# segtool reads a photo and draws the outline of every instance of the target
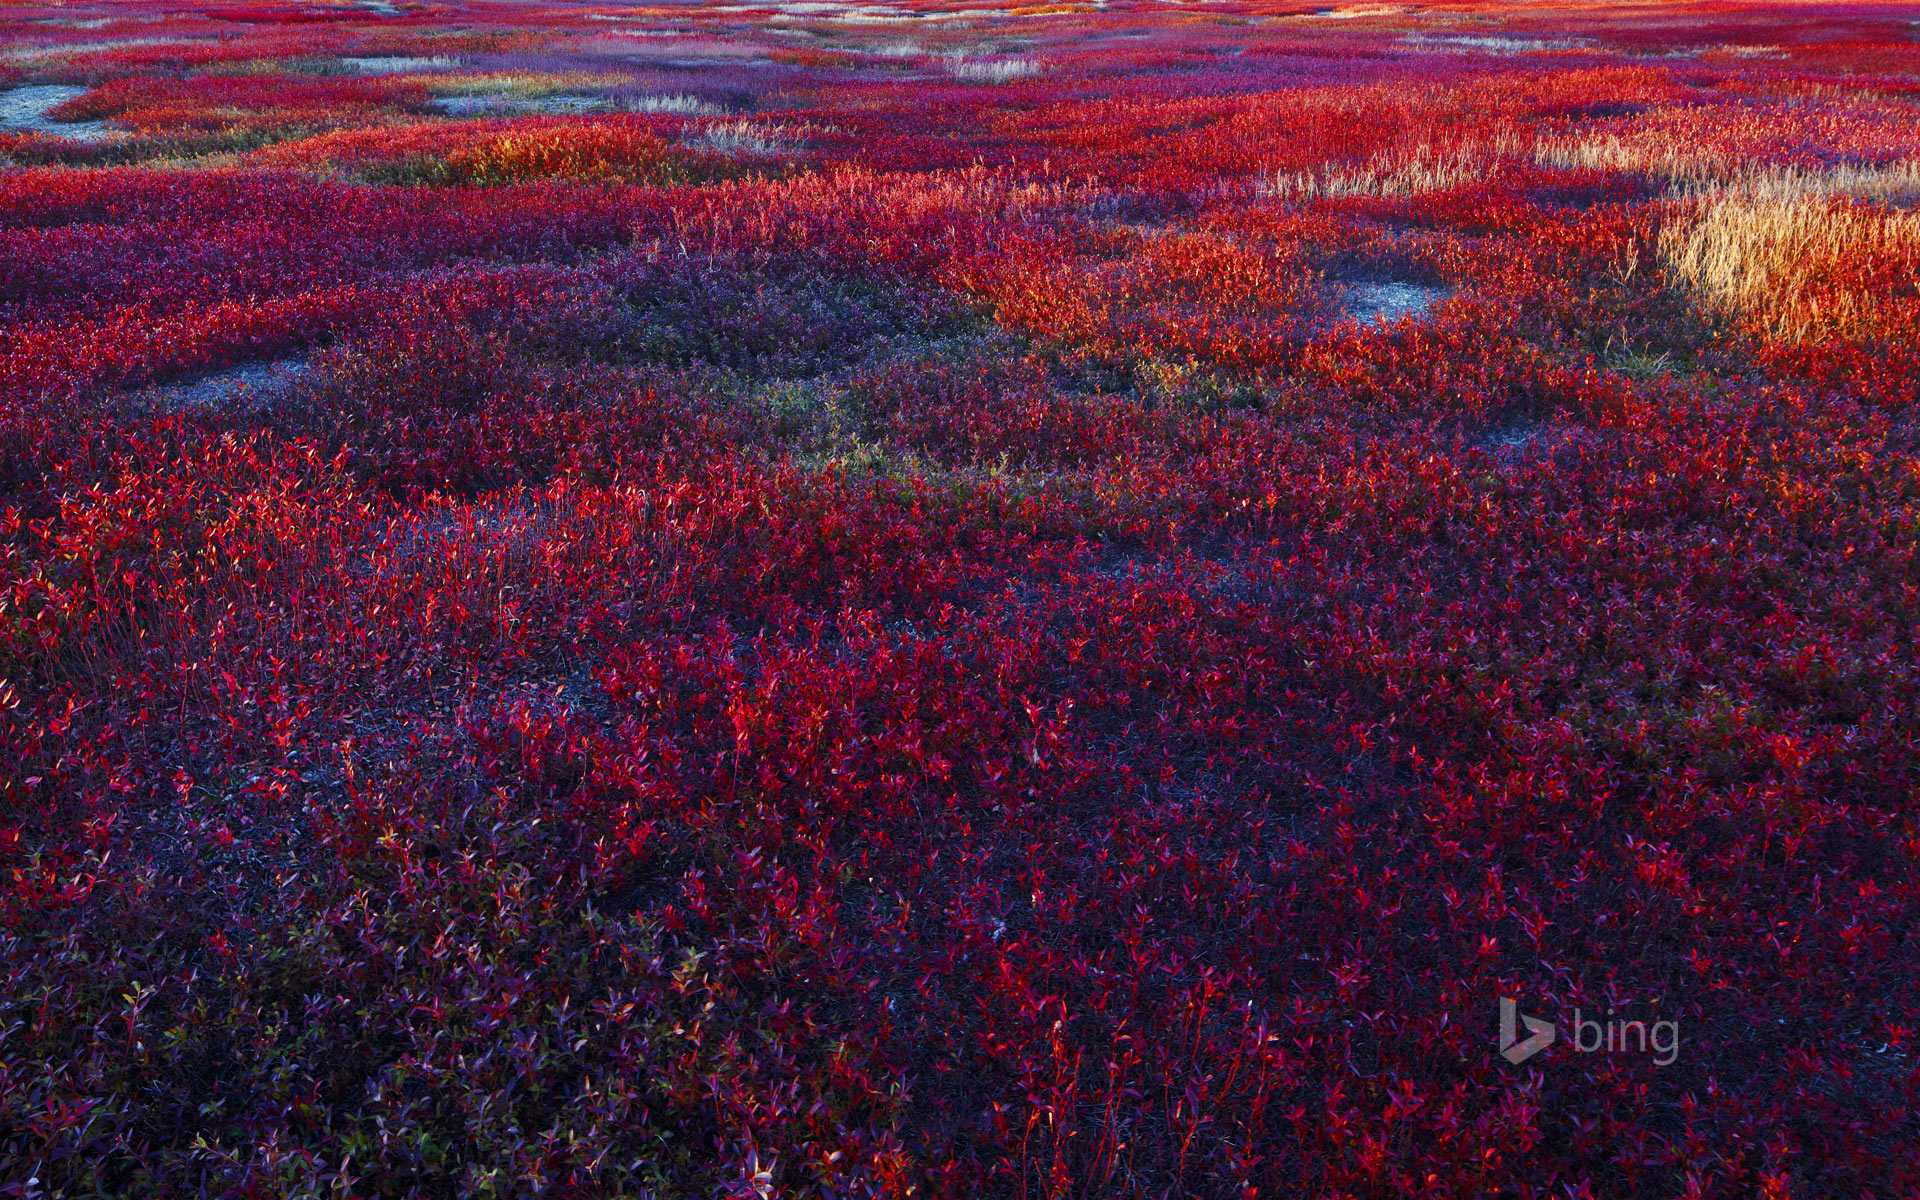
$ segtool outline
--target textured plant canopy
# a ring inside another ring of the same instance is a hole
[[[648,5],[309,0],[184,9],[134,0],[10,5],[0,18],[0,1195],[811,1197],[1887,1197],[1919,1191],[1920,567],[1920,25],[1897,5],[1169,3]]]

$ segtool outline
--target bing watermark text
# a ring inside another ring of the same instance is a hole
[[[1577,1006],[1573,1011],[1569,1037],[1565,1042],[1579,1053],[1632,1053],[1649,1055],[1656,1066],[1669,1066],[1678,1058],[1681,1040],[1678,1021],[1669,1020],[1646,1021],[1615,1018],[1611,1008],[1603,1019],[1588,1019]],[[1521,1013],[1514,998],[1499,997],[1498,1051],[1511,1064],[1522,1064],[1561,1040],[1555,1023]],[[1524,1029],[1528,1036],[1522,1039],[1519,1033]]]

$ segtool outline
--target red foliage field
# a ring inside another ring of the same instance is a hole
[[[198,10],[84,0],[10,5],[0,18],[0,1196],[1913,1198],[1920,1187],[1920,11],[1882,4],[1511,4],[1119,0],[938,9],[925,1],[686,5],[270,0]]]

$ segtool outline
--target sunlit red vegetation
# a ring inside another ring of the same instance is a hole
[[[744,174],[746,166],[701,143],[701,126],[678,121],[664,123],[646,118],[594,119],[543,117],[511,122],[498,121],[345,131],[263,149],[251,159],[261,166],[333,167],[372,181],[477,186],[554,181],[588,184],[663,184],[724,179]],[[667,139],[677,130],[692,136],[691,146]]]
[[[1919,26],[1893,5],[1489,5],[585,6],[311,2],[174,12],[141,2],[9,7],[0,102],[24,96],[0,133],[0,1142],[0,1183],[17,1195],[1896,1197],[1920,1192],[1920,825],[1920,562]],[[1557,1046],[1517,1067],[1493,1052],[1497,997],[1566,1021],[1574,1008],[1677,1020],[1684,1042],[1673,1064]],[[1431,301],[1425,312],[1375,321],[1367,295]]]

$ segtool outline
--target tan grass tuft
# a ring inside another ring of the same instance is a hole
[[[1443,147],[1424,142],[1377,153],[1362,164],[1329,165],[1310,172],[1282,172],[1270,178],[1265,191],[1282,199],[1303,200],[1365,196],[1404,197],[1452,189],[1483,181],[1495,173],[1503,163],[1525,152],[1519,133],[1504,130],[1490,140]]]
[[[1659,251],[1672,276],[1693,292],[1709,310],[1758,320],[1773,337],[1796,342],[1821,334],[1851,332],[1871,324],[1886,300],[1859,287],[1835,286],[1850,264],[1866,263],[1920,253],[1920,216],[1883,210],[1809,193],[1764,198],[1736,193],[1689,202],[1686,216],[1669,222],[1659,238]]]

